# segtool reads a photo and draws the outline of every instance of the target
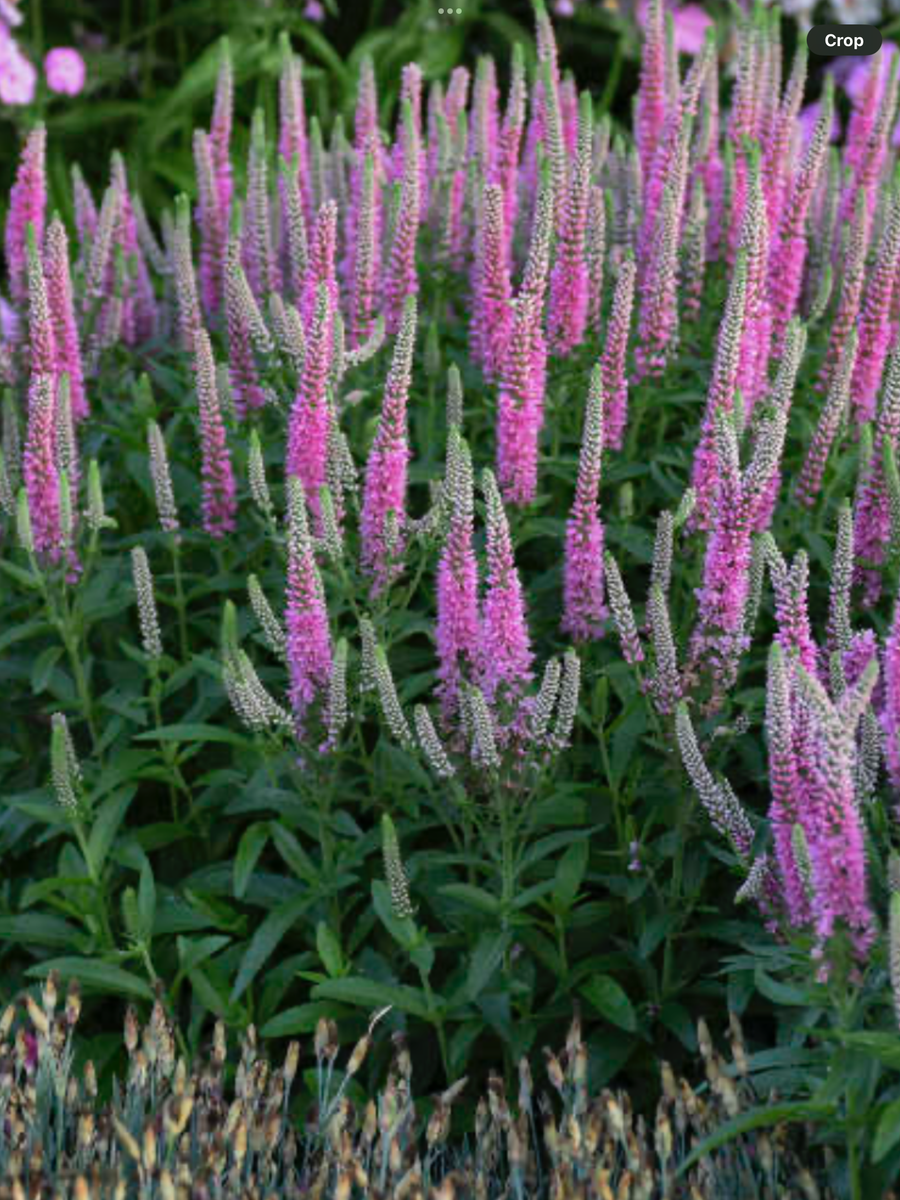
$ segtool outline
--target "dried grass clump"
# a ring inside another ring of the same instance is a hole
[[[129,1068],[125,1082],[114,1081],[110,1102],[100,1104],[94,1064],[87,1062],[79,1078],[73,1070],[73,1037],[81,1009],[78,983],[71,983],[63,1009],[58,1009],[58,981],[50,975],[39,1003],[31,995],[0,1018],[0,1200],[300,1200],[481,1200],[549,1197],[553,1200],[708,1200],[832,1197],[823,1180],[829,1164],[826,1152],[809,1150],[806,1129],[782,1126],[737,1137],[678,1173],[690,1152],[734,1117],[759,1103],[738,1019],[731,1017],[731,1062],[719,1055],[702,1020],[698,1038],[707,1081],[696,1089],[661,1063],[662,1092],[653,1122],[635,1113],[627,1093],[605,1089],[593,1097],[589,1090],[589,1057],[577,1013],[561,1053],[544,1052],[551,1092],[536,1093],[527,1061],[520,1062],[517,1104],[511,1109],[503,1079],[493,1074],[476,1109],[474,1135],[451,1141],[451,1108],[467,1084],[464,1078],[433,1100],[426,1120],[413,1101],[411,1059],[402,1034],[394,1034],[394,1060],[385,1086],[361,1108],[346,1095],[347,1082],[359,1071],[371,1044],[375,1020],[342,1069],[336,1067],[340,1048],[335,1022],[321,1020],[314,1041],[318,1095],[301,1130],[290,1115],[290,1094],[300,1063],[300,1043],[292,1042],[277,1070],[261,1053],[253,1026],[243,1036],[235,1071],[226,1073],[227,1047],[224,1025],[217,1023],[209,1056],[190,1067],[178,1053],[176,1032],[159,999],[143,1029],[131,1007],[124,1022]]]

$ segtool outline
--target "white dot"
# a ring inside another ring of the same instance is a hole
[[[438,10],[439,14],[439,15],[443,15],[444,11],[442,8]]]

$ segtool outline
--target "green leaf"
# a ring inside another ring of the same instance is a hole
[[[698,1145],[678,1167],[677,1175],[682,1176],[700,1159],[746,1132],[787,1122],[815,1121],[834,1116],[836,1111],[836,1105],[810,1102],[791,1102],[754,1108],[723,1124],[711,1135]]]
[[[253,980],[295,922],[314,901],[314,897],[304,893],[290,899],[270,913],[256,931],[243,959],[231,993],[230,1004],[236,1002]]]
[[[146,861],[141,868],[138,895],[138,908],[142,937],[149,942],[153,937],[156,907],[156,891],[153,873],[150,863]]]
[[[0,916],[0,941],[69,948],[76,943],[81,935],[78,929],[62,918],[42,913],[23,913],[16,916]]]
[[[46,620],[39,619],[23,624],[12,624],[0,637],[0,651],[6,650],[9,646],[36,636],[50,632],[52,628]]]
[[[502,961],[504,953],[510,941],[510,931],[485,931],[480,938],[473,953],[469,968],[466,991],[469,1001],[475,1001],[487,985]]]
[[[314,999],[330,999],[371,1010],[389,1005],[409,1014],[427,1021],[430,1017],[427,998],[421,990],[405,986],[386,984],[360,976],[353,976],[324,982],[314,988],[312,994]]]
[[[754,982],[757,989],[761,994],[778,1005],[793,1006],[807,1006],[810,1002],[809,997],[803,990],[781,982],[768,975],[759,965],[754,972]]]
[[[394,914],[388,887],[382,880],[375,880],[372,884],[373,905],[380,920],[395,941],[407,950],[411,950],[419,936],[415,923],[411,917],[399,918]]]
[[[606,975],[597,975],[581,988],[581,992],[607,1020],[630,1033],[636,1030],[637,1024],[635,1012],[627,995],[620,985],[611,977]]]
[[[582,882],[588,864],[589,848],[587,841],[581,840],[571,844],[558,863],[554,882],[553,895],[559,906],[564,909],[571,908]]]
[[[64,647],[54,645],[45,648],[37,657],[32,666],[30,681],[33,695],[37,696],[45,691],[57,663],[64,653]]]
[[[270,827],[270,833],[274,846],[286,863],[299,878],[309,883],[318,884],[318,874],[313,862],[309,858],[294,835],[278,822],[273,822]]]
[[[102,871],[111,846],[137,789],[135,785],[129,785],[122,790],[108,797],[100,807],[94,817],[88,845],[90,864],[94,872],[99,875]]]
[[[480,912],[496,916],[500,910],[499,901],[492,895],[483,889],[473,885],[459,883],[442,886],[439,890],[440,894],[444,895]]]
[[[180,962],[184,972],[188,974],[203,962],[210,958],[230,943],[231,939],[226,935],[210,935],[199,939],[189,939],[182,936],[177,937],[176,942]]]
[[[878,1163],[891,1151],[900,1139],[900,1098],[887,1105],[880,1116],[874,1137],[871,1154],[873,1162]]]
[[[63,980],[77,979],[83,988],[137,997],[148,1000],[153,1000],[153,992],[145,980],[117,966],[92,959],[73,957],[63,957],[43,962],[28,969],[26,975],[32,978],[44,978],[55,969]]]
[[[875,1032],[837,1032],[836,1037],[846,1046],[860,1051],[869,1056],[877,1059],[886,1065],[896,1069],[900,1069],[900,1039],[895,1034]]]
[[[249,826],[241,837],[234,860],[233,875],[234,881],[233,886],[235,898],[240,898],[244,896],[250,877],[269,838],[270,828],[268,822],[258,822]]]
[[[184,723],[165,726],[136,735],[134,741],[199,742],[222,742],[244,749],[252,749],[252,742],[224,726],[217,726],[201,723]]]
[[[347,1010],[330,1001],[313,1002],[291,1008],[273,1017],[260,1028],[260,1036],[267,1038],[274,1038],[314,1032],[320,1018],[324,1017],[334,1019],[347,1014]]]
[[[324,921],[320,921],[317,927],[317,933],[316,940],[318,953],[329,976],[333,978],[340,976],[343,969],[343,958],[339,941],[333,932]]]

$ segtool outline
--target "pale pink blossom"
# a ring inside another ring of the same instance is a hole
[[[48,86],[52,92],[64,95],[75,96],[81,92],[84,86],[86,77],[86,69],[84,60],[78,51],[69,47],[57,47],[48,52],[44,60],[44,70]]]

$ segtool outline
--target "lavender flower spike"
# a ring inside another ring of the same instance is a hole
[[[482,693],[490,706],[502,700],[515,701],[520,695],[525,685],[532,677],[533,658],[527,626],[524,595],[515,563],[507,518],[493,473],[486,469],[481,480],[487,508],[487,543],[488,583],[483,605],[479,676]]]
[[[25,305],[28,294],[26,233],[29,222],[33,225],[38,243],[43,242],[46,199],[45,153],[46,147],[46,131],[43,125],[38,125],[29,134],[22,153],[15,181],[11,190],[5,228],[5,254],[11,294],[15,303]]]
[[[366,468],[361,519],[361,553],[363,569],[373,577],[373,587],[377,591],[385,587],[397,570],[389,535],[389,520],[391,514],[402,537],[405,515],[408,463],[410,454],[407,429],[407,409],[417,322],[417,308],[415,296],[406,299],[402,324],[396,340],[392,363],[386,380],[381,413]]]
[[[290,680],[290,699],[297,739],[303,741],[308,713],[313,702],[327,694],[332,670],[332,646],[324,590],[316,563],[306,517],[306,503],[300,480],[288,478],[288,558],[285,621],[287,634],[286,649]]]
[[[201,472],[203,483],[203,524],[207,534],[219,539],[234,530],[236,513],[235,482],[218,395],[214,361],[208,335],[201,328],[196,336],[195,365],[196,386],[199,410],[202,454]]]
[[[564,575],[564,606],[562,628],[578,642],[602,637],[606,609],[603,602],[604,584],[604,531],[599,512],[599,492],[603,445],[603,414],[604,400],[602,367],[596,366],[592,374],[585,413],[575,497],[567,523]]]

